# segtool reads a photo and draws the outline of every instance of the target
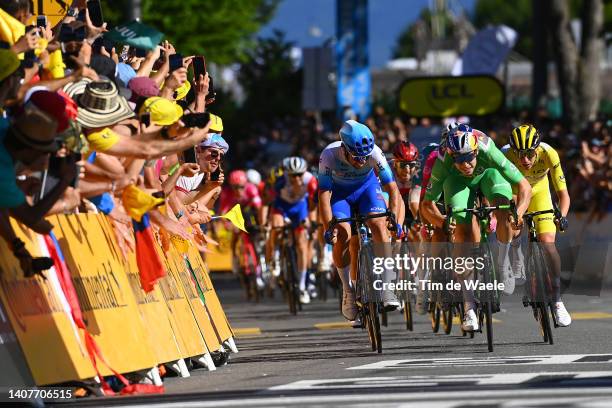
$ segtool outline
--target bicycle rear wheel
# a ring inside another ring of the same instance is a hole
[[[442,324],[444,331],[444,333],[448,335],[451,333],[453,324],[453,306],[449,304],[447,309],[443,308],[441,314],[442,320]]]
[[[410,297],[410,294],[407,292],[403,311],[404,317],[406,324],[406,329],[410,331],[413,331],[413,315]]]
[[[430,317],[432,329],[433,332],[436,333],[439,331],[440,321],[440,310],[438,302],[435,302],[430,305]]]

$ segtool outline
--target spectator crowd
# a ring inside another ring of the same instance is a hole
[[[12,217],[38,233],[48,234],[53,227],[44,217],[52,214],[104,213],[112,220],[119,244],[125,252],[135,247],[133,221],[142,222],[145,214],[160,238],[190,240],[203,252],[208,241],[199,227],[211,220],[211,209],[219,194],[224,180],[221,164],[228,151],[221,118],[206,111],[214,101],[214,93],[209,91],[210,78],[207,73],[193,76],[194,57],[179,57],[179,65],[170,63],[178,54],[173,44],[165,41],[146,50],[107,41],[107,24],[95,24],[88,11],[86,1],[74,1],[62,21],[52,27],[50,21],[27,26],[32,20],[29,0],[0,0],[0,167],[0,233],[18,260],[26,278],[41,274],[53,264],[50,258],[32,256],[17,236],[10,221]]]

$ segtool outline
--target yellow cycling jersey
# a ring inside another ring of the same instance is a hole
[[[509,160],[517,167],[533,188],[538,187],[545,184],[548,185],[548,174],[550,173],[553,186],[556,191],[562,191],[567,189],[565,177],[562,170],[558,153],[549,145],[542,142],[536,149],[537,158],[534,164],[528,171],[521,166],[518,152],[506,144],[501,150]]]

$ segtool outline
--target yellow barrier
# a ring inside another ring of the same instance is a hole
[[[164,252],[158,244],[157,249],[168,273],[149,294],[141,289],[134,253],[124,258],[116,241],[112,225],[104,215],[81,214],[50,217],[73,281],[88,329],[95,339],[108,363],[120,373],[149,369],[157,364],[200,355],[221,348],[221,343],[229,339],[233,334],[215,292],[202,259],[196,249],[190,245],[185,257],[173,248]],[[37,278],[24,279],[18,263],[4,242],[0,239],[0,298],[5,307],[36,383],[42,385],[95,377],[95,372],[83,343],[83,335],[75,326],[62,290],[52,270],[46,272],[48,280]],[[15,230],[34,256],[46,255],[40,236],[14,223]],[[99,363],[102,375],[111,375],[110,369]]]
[[[232,233],[224,227],[224,222],[217,222],[215,226],[216,228],[216,238],[220,246],[212,246],[208,248],[212,251],[206,255],[206,262],[210,271],[228,272],[232,270],[232,265],[231,242]]]

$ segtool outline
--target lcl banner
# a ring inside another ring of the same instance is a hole
[[[502,108],[504,101],[504,89],[502,85],[495,77],[480,75],[478,76],[463,76],[455,77],[449,76],[412,78],[405,81],[398,89],[398,100],[400,109],[410,115],[416,117],[445,117],[466,115],[471,116],[482,116],[495,113]]]

